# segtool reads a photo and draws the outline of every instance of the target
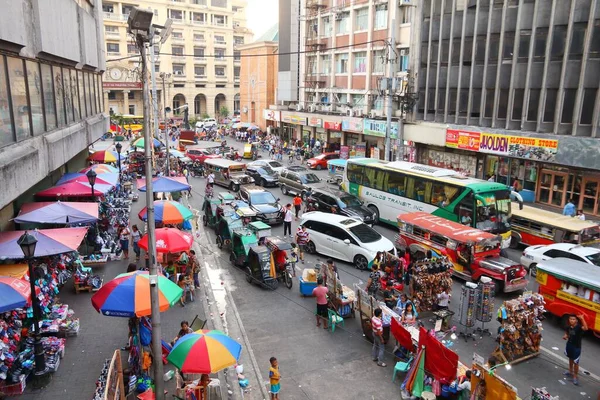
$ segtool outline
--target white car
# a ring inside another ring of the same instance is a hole
[[[387,251],[396,255],[395,247],[392,242],[361,221],[345,216],[315,211],[306,213],[302,216],[300,225],[305,226],[310,235],[306,250],[310,253],[317,253],[352,263],[359,269],[364,270],[369,269],[369,263],[375,258],[378,251]]]
[[[218,126],[217,125],[217,121],[213,118],[207,118],[202,121],[202,128],[206,129],[210,128]]]
[[[542,261],[560,257],[574,260],[600,266],[600,249],[592,247],[588,247],[574,244],[564,243],[557,243],[549,245],[536,245],[527,247],[523,252],[519,262],[526,268],[530,270],[532,276],[536,276],[536,265]]]
[[[278,161],[272,160],[257,160],[247,164],[250,168],[252,166],[256,167],[263,166],[268,166],[273,170],[279,174],[285,167],[285,165]]]

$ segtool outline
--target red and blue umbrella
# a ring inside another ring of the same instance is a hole
[[[164,224],[178,224],[184,221],[192,219],[194,215],[192,211],[180,203],[173,201],[160,200],[154,202],[155,216],[155,220],[163,223]],[[147,219],[147,207],[144,207],[138,215],[141,220],[146,221]]]
[[[26,280],[0,276],[0,312],[10,311],[19,308],[25,307],[30,302],[31,294],[29,282],[25,281]]]
[[[193,333],[188,334],[182,337],[176,342],[168,356],[167,360],[177,367],[182,373],[197,373],[206,374],[215,373],[225,368],[235,365],[238,361],[241,354],[242,347],[239,343],[222,332],[217,330],[200,330]]]

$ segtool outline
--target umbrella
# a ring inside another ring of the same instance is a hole
[[[0,276],[0,312],[10,311],[19,308],[23,307],[30,301],[31,295],[30,284],[25,280],[8,277]]]
[[[90,183],[78,182],[69,182],[59,185],[50,188],[36,193],[36,196],[41,197],[54,197],[65,196],[90,197],[92,196]],[[94,192],[93,196],[101,196],[112,189],[112,185],[100,184],[94,184]]]
[[[117,162],[119,156],[123,161],[124,157],[124,156],[112,151],[108,150],[99,150],[101,151],[97,151],[90,155],[87,159],[90,161],[94,161],[102,163]]]
[[[94,164],[90,166],[79,171],[81,173],[86,173],[90,170],[94,170],[97,174],[108,173],[118,173],[118,169],[114,167],[107,164]]]
[[[121,274],[109,282],[105,284],[93,295],[91,299],[93,307],[100,313],[107,316],[124,317],[139,317],[151,315],[149,272],[145,271],[136,271],[134,272]],[[164,312],[177,302],[183,294],[183,290],[177,285],[162,275],[158,275],[159,303],[160,312]]]
[[[85,173],[66,173],[61,177],[57,183],[59,185],[70,182],[88,183],[88,179]],[[96,170],[97,176],[95,184],[101,184],[115,186],[119,179],[118,173],[100,173]]]
[[[136,140],[132,143],[133,146],[139,148],[144,148],[145,146],[145,142],[143,137]],[[154,138],[153,139],[153,144],[155,148],[162,146],[162,144],[158,139]]]
[[[181,223],[186,220],[193,219],[193,212],[180,203],[172,201],[154,201],[155,216],[155,220],[167,224],[176,224]],[[143,208],[138,215],[141,220],[146,221],[147,219],[147,207]]]
[[[169,155],[176,158],[181,158],[185,157],[185,154],[179,151],[174,149],[170,149],[169,151]]]
[[[160,228],[155,230],[156,250],[160,253],[176,253],[189,250],[191,248],[193,241],[192,235],[181,231],[175,228]],[[144,235],[137,244],[144,250],[148,250],[148,235]]]
[[[236,364],[241,354],[242,347],[239,343],[222,332],[217,330],[201,330],[188,334],[182,337],[176,342],[168,356],[167,360],[177,367],[184,373],[197,373],[206,374],[215,373],[223,369]]]
[[[35,257],[40,257],[65,253],[77,250],[85,236],[88,228],[84,227],[70,228],[47,229],[28,231],[38,240],[35,251]],[[5,232],[0,232],[0,257],[3,259],[20,259],[24,258],[23,252],[17,242],[25,231],[7,231]]]
[[[191,186],[187,182],[185,177],[158,177],[153,179],[153,192],[173,192],[190,190]],[[145,193],[146,189],[146,183],[145,179],[137,179],[137,189]]]
[[[98,220],[98,203],[94,202],[62,202],[48,202],[28,203],[23,205],[18,216],[13,220],[18,223],[38,223],[42,224],[47,223],[55,224],[78,223],[86,223]]]

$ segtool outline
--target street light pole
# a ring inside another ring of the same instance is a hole
[[[393,101],[392,90],[395,85],[393,84],[395,72],[394,69],[394,62],[396,50],[395,37],[396,26],[395,23],[395,19],[392,19],[391,28],[390,51],[388,58],[388,75],[386,88],[387,92],[387,100],[386,123],[385,153],[384,160],[390,161],[392,125],[392,109]]]
[[[117,164],[118,162],[119,184],[119,185],[122,190],[122,184],[121,165],[121,157],[122,145],[119,141],[115,146],[115,147],[118,154]]]
[[[94,191],[94,187],[97,175],[95,171],[94,170],[90,168],[90,169],[86,174],[86,176],[91,187],[91,193],[92,201],[95,201]]]
[[[170,74],[161,73],[162,82],[163,100],[163,113],[165,124],[165,129],[164,136],[166,147],[166,175],[170,177],[170,162],[169,157],[170,159],[169,150],[169,126],[167,122],[167,115],[166,117],[167,111],[166,99],[165,84],[165,76],[170,76]]]

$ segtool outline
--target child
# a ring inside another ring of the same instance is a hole
[[[178,282],[178,286],[183,290],[183,294],[181,298],[180,299],[180,303],[182,307],[185,307],[186,303],[185,302],[185,298],[186,300],[188,294],[190,294],[191,300],[192,302],[193,300],[193,295],[191,290],[190,289],[191,284],[189,279],[184,274],[180,274]]]
[[[281,378],[278,367],[278,362],[275,357],[271,357],[270,362],[271,366],[269,371],[270,385],[271,400],[279,399],[280,385],[280,378]]]

